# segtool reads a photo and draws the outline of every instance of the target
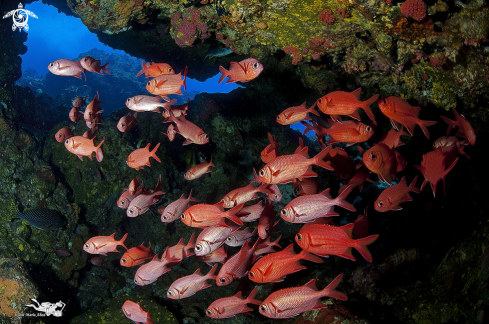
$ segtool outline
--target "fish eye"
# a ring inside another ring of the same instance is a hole
[[[199,245],[198,244],[195,248],[196,251],[201,251],[202,249],[203,248]]]
[[[232,237],[228,237],[227,240],[227,241],[231,242],[232,241]]]
[[[279,195],[277,194],[274,195],[275,199],[279,199]]]
[[[51,67],[55,65],[53,64],[52,62],[50,65]]]
[[[168,293],[167,293],[170,297],[171,295],[172,297],[173,293],[172,291],[168,291]]]
[[[181,217],[181,219],[185,219],[185,214],[182,214]]]
[[[207,314],[211,315],[212,313],[212,311],[211,310],[207,310]]]
[[[59,134],[58,137],[61,138],[62,136],[62,134]]]
[[[69,140],[67,139],[65,142],[65,144],[69,144]]]
[[[370,159],[374,160],[378,157],[377,156],[375,153],[370,153]]]
[[[134,279],[134,283],[138,284],[136,283],[138,283],[138,279]]]
[[[128,97],[127,102],[129,102],[131,98],[129,98]]]
[[[121,261],[124,263],[128,262],[127,261],[124,257]]]
[[[169,67],[168,72],[172,72],[172,68],[170,68]]]
[[[386,104],[387,102],[384,98],[383,100],[383,104]]]
[[[134,211],[131,209],[127,212],[131,213],[129,214],[133,214]]]
[[[223,278],[219,278],[220,283],[225,283],[226,281],[226,279],[222,277]]]
[[[258,68],[258,62],[253,63],[253,66],[251,66],[255,69]]]
[[[84,246],[85,248],[89,248],[89,244],[85,244]]]
[[[367,132],[369,132],[373,129],[369,126],[367,126],[366,129]]]
[[[321,104],[322,103],[322,99],[320,99],[322,98],[318,99],[318,103]]]
[[[298,241],[302,241],[302,235],[301,234],[297,234],[296,237]]]
[[[281,212],[282,215],[286,216],[287,214],[287,210],[285,209],[284,208]]]
[[[166,221],[167,217],[166,215],[162,217],[164,218],[162,219],[165,219]]]
[[[254,277],[254,273],[253,272],[249,272],[249,275],[252,277]]]
[[[263,177],[264,175],[265,177],[265,172],[262,168],[262,170],[260,170],[259,175]]]
[[[120,204],[123,205],[125,204],[125,201],[121,201]]]
[[[123,123],[122,122],[121,127],[125,127],[125,124]]]
[[[280,114],[279,116],[278,114],[277,119],[280,120],[281,118]]]
[[[260,310],[265,311],[267,310],[267,307],[265,305],[261,305],[260,308]]]
[[[150,86],[151,85],[151,81],[148,81],[147,84],[147,86]]]
[[[383,206],[383,202],[381,201],[379,201],[378,204],[379,207],[382,207]]]

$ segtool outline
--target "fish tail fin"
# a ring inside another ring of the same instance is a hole
[[[339,291],[335,290],[341,281],[344,274],[340,274],[325,288],[320,292],[325,296],[326,296],[346,301],[348,298],[345,294]]]
[[[456,126],[456,121],[455,121],[443,116],[440,116],[441,120],[448,124],[447,133],[446,131],[446,136],[448,136],[448,135],[454,126]]]
[[[334,171],[334,168],[329,164],[331,163],[326,162],[323,160],[329,152],[331,148],[331,146],[329,146],[325,148],[313,158],[313,164],[318,166],[322,167],[331,171]]]
[[[144,73],[146,69],[146,66],[144,61],[142,61],[142,70],[138,72],[137,76],[135,77],[138,77]]]
[[[354,246],[363,257],[370,263],[372,262],[372,256],[369,250],[368,251],[367,245],[368,245],[372,243],[377,239],[379,235],[375,234],[361,239],[355,240],[355,246]]]
[[[101,148],[101,147],[105,140],[105,136],[96,148],[95,147],[96,157],[97,161],[100,162],[103,160],[103,152]]]
[[[213,280],[218,276],[215,273],[216,270],[218,266],[218,264],[217,262],[207,274],[205,277],[206,277],[206,280]]]
[[[151,151],[151,156],[156,160],[161,163],[161,161],[156,155],[156,151],[159,147],[161,143],[158,143],[155,148]]]
[[[111,74],[107,69],[108,64],[109,66],[109,62],[107,63],[101,67],[103,71],[105,71],[108,75],[112,75]]]
[[[430,139],[429,132],[427,128],[428,127],[436,124],[438,122],[434,121],[431,121],[419,120],[418,124],[427,138],[428,139]]]
[[[418,176],[417,176],[413,179],[412,183],[409,186],[409,191],[415,192],[416,193],[420,193],[420,190],[414,186],[416,186],[416,181],[417,183]]]
[[[379,96],[379,94],[377,94],[375,95],[363,102],[363,108],[369,118],[370,118],[376,127],[377,124],[375,118],[372,111],[370,107],[370,105],[376,102]]]
[[[258,291],[258,287],[255,287],[250,294],[245,300],[244,302],[247,303],[258,305],[259,305],[263,302],[255,299],[254,298]]]
[[[316,107],[317,103],[318,102],[314,102],[314,103],[308,110],[307,108],[308,113],[311,113],[316,115],[319,116],[319,115],[318,111],[314,109]]]
[[[232,221],[241,226],[243,225],[243,222],[234,214],[238,213],[243,207],[244,205],[243,203],[241,204],[236,206],[226,212],[224,217],[231,220]]]
[[[301,121],[301,123],[305,128],[302,135],[305,135],[307,132],[312,131],[313,131],[313,125],[310,124],[304,121]]]
[[[218,82],[219,85],[228,75],[229,77],[229,71],[224,68],[221,66],[219,66],[219,69],[222,74]]]
[[[186,87],[186,82],[188,67],[186,66],[184,70],[184,75],[183,84],[185,92],[187,90]]]
[[[354,188],[354,186],[352,185],[348,185],[335,200],[336,200],[335,205],[339,206],[348,210],[355,212],[357,210],[356,209],[353,205],[346,201],[347,196],[351,193]]]
[[[192,234],[186,246],[184,247],[185,251],[189,251],[188,250],[195,247],[195,233],[192,233]]]
[[[121,240],[119,240],[118,244],[122,246],[127,250],[128,250],[126,246],[125,247],[124,242],[128,235],[128,233],[126,233]]]

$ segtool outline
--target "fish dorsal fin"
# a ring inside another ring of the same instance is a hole
[[[308,146],[304,146],[297,154],[299,154],[307,158],[309,158],[308,151]]]
[[[316,280],[317,279],[313,279],[311,280],[302,287],[313,289],[311,290],[317,291],[318,291],[318,290],[315,284]]]
[[[284,252],[288,253],[292,255],[295,255],[294,246],[294,245],[292,242],[290,245],[286,247],[283,251]]]
[[[330,199],[332,199],[332,197],[329,191],[330,191],[330,188],[328,188],[326,189],[320,193],[322,195]]]
[[[351,92],[356,98],[359,102],[360,100],[360,96],[362,88],[361,87]]]
[[[243,299],[242,296],[242,292],[240,291],[234,295],[233,296],[233,297],[237,297],[238,298]]]
[[[200,273],[200,268],[196,270],[193,274],[195,275],[199,275]]]
[[[340,228],[344,230],[347,235],[348,235],[351,240],[352,236],[352,233],[354,225],[354,223],[351,223],[344,225],[340,227]]]

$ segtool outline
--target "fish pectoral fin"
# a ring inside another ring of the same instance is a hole
[[[106,244],[102,244],[98,246],[95,246],[95,250],[97,250],[105,246],[106,246]]]
[[[78,158],[82,161],[83,161],[83,156],[81,155],[76,154]]]
[[[273,171],[272,176],[277,176],[283,171],[279,170],[278,170],[274,172]]]
[[[157,88],[161,87],[167,80],[162,80],[158,82],[157,82],[155,86]]]

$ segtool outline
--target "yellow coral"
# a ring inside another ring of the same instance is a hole
[[[0,277],[0,314],[4,314],[10,318],[14,316],[20,312],[13,308],[11,298],[12,297],[18,294],[20,286],[18,282],[14,280],[5,280]]]

